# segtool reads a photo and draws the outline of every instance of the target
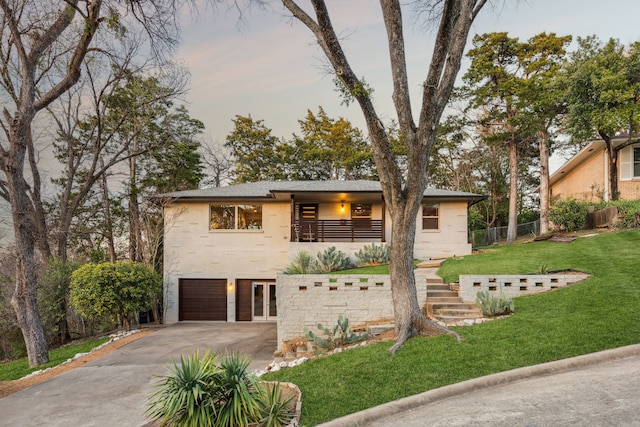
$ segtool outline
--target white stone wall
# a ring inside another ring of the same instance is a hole
[[[288,262],[288,257],[290,234],[290,203],[263,203],[263,228],[259,230],[209,230],[209,203],[199,203],[177,203],[165,208],[164,274],[165,296],[165,323],[174,323],[178,321],[178,282],[180,278],[226,279],[229,285],[227,311],[229,321],[235,321],[235,279],[275,279],[277,273],[283,270]]]
[[[467,201],[460,202],[440,202],[439,207],[439,226],[438,230],[422,230],[422,210],[418,212],[414,250],[414,258],[419,259],[439,259],[470,254],[472,251],[472,245],[468,243],[467,220]]]
[[[296,337],[303,336],[305,327],[316,332],[318,323],[330,328],[336,324],[340,315],[347,317],[351,325],[387,318],[393,318],[393,308],[389,275],[289,275],[279,274],[277,278],[277,305],[278,309],[277,330],[278,342],[280,343]],[[418,300],[422,306],[426,301],[426,276],[418,273],[416,277],[416,284]]]
[[[501,291],[506,295],[512,298],[520,296],[536,294],[567,286],[582,281],[590,276],[587,274],[550,274],[546,275],[460,275],[459,280],[460,289],[459,296],[466,302],[475,302],[478,291],[488,291],[497,294]]]

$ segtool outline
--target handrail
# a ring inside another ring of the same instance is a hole
[[[375,220],[365,218],[361,219],[313,220],[296,220],[293,225],[292,241],[305,242],[318,242],[349,241],[353,242],[357,240],[378,241],[384,241],[384,231],[382,225],[382,220]]]

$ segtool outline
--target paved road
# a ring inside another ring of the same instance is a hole
[[[0,426],[24,427],[33,426],[143,426],[146,422],[144,414],[146,400],[153,391],[157,376],[165,375],[172,358],[179,359],[181,354],[188,355],[198,349],[202,354],[205,350],[240,351],[253,357],[251,369],[262,369],[271,363],[276,346],[276,323],[241,323],[183,322],[159,330],[127,345],[95,361],[39,384],[6,397],[0,400]]]
[[[627,347],[501,373],[444,387],[344,417],[325,424],[332,427],[355,426],[380,427],[415,427],[419,426],[440,427],[471,426],[509,427],[604,426],[640,426],[640,345]]]

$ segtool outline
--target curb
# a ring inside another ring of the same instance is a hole
[[[372,422],[393,415],[412,410],[421,406],[473,391],[525,379],[573,370],[608,361],[636,356],[640,356],[640,344],[628,346],[546,363],[516,369],[469,380],[435,389],[370,408],[356,413],[341,417],[319,425],[325,427],[367,426]]]

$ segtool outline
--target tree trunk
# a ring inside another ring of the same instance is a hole
[[[392,216],[392,233],[390,247],[390,278],[392,285],[392,297],[394,312],[396,342],[389,351],[393,353],[411,337],[421,334],[429,334],[446,333],[455,337],[459,342],[461,338],[458,334],[443,327],[425,317],[421,309],[417,297],[412,255],[415,238],[416,222],[416,215],[407,207],[407,203],[403,203],[399,206],[395,205]]]
[[[517,143],[514,137],[509,141],[509,166],[510,172],[509,195],[509,213],[507,233],[507,241],[510,242],[515,241],[517,237],[518,198],[518,175],[517,152]]]
[[[539,195],[540,199],[540,234],[548,234],[549,228],[548,214],[550,205],[549,195],[549,135],[547,131],[541,131],[540,134],[539,150],[540,162],[540,191]]]
[[[106,234],[109,252],[109,261],[113,263],[117,259],[116,255],[112,219],[109,201],[109,195],[107,179],[107,175],[106,172],[101,175],[101,181],[102,201],[105,220],[105,224]],[[101,155],[99,159],[101,169],[105,170],[104,164],[104,160]]]
[[[28,196],[28,185],[24,178],[24,170],[26,147],[32,143],[30,125],[33,115],[26,114],[27,118],[22,117],[13,119],[10,135],[12,139],[9,155],[4,161],[6,179],[11,201],[12,218],[14,226],[16,258],[15,287],[11,302],[16,313],[18,324],[22,332],[26,347],[30,367],[41,365],[49,361],[46,341],[44,331],[37,310],[37,269],[35,253],[36,239],[33,221],[35,220],[34,208]]]
[[[142,260],[141,253],[141,248],[140,244],[141,240],[140,217],[138,197],[138,191],[136,183],[136,162],[135,158],[130,158],[130,176],[129,199],[128,205],[129,209],[129,260],[135,262],[139,262]],[[134,144],[134,151],[135,149],[135,142]]]

